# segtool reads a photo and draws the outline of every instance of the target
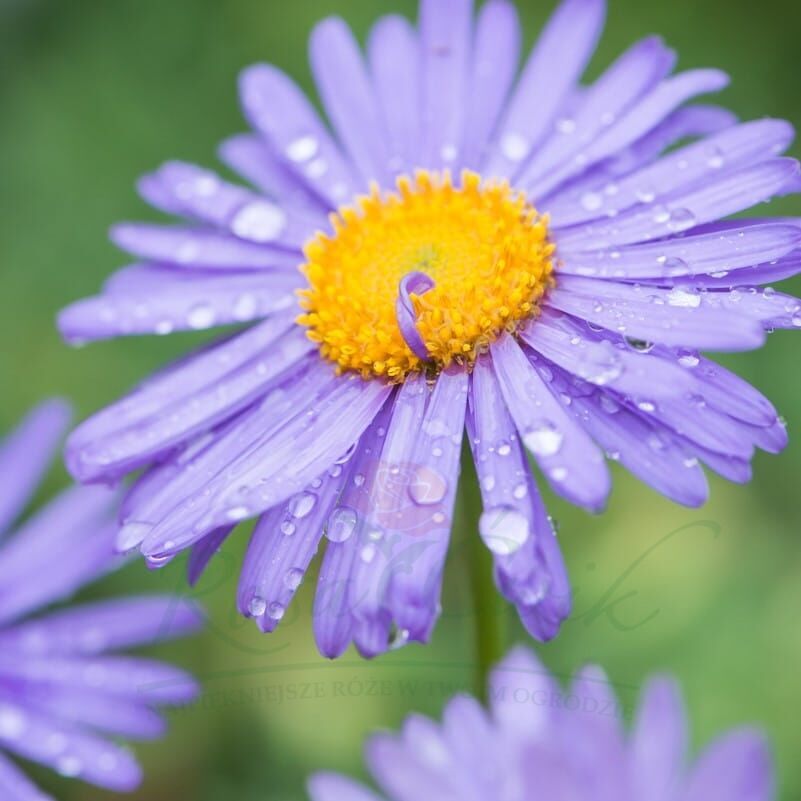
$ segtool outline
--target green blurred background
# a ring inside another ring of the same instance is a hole
[[[37,399],[57,393],[73,398],[80,416],[86,415],[198,340],[191,336],[121,341],[74,351],[62,346],[52,326],[56,309],[93,290],[124,258],[106,242],[105,231],[113,221],[150,216],[133,191],[135,177],[172,157],[213,165],[216,142],[242,128],[234,82],[241,67],[258,60],[272,60],[310,87],[305,39],[317,18],[342,13],[362,37],[377,14],[392,11],[415,15],[413,0],[307,0],[292,3],[263,0],[0,0],[0,332],[0,430],[7,430]],[[645,675],[655,671],[674,671],[686,690],[696,749],[726,727],[746,722],[763,722],[775,742],[783,799],[801,798],[801,728],[793,711],[801,708],[801,550],[798,527],[801,439],[779,457],[757,456],[753,484],[742,489],[712,478],[712,501],[702,510],[679,509],[616,469],[614,494],[606,515],[593,518],[550,498],[576,592],[576,614],[556,641],[537,650],[561,676],[590,660],[603,664],[629,708]],[[437,715],[447,695],[473,685],[473,621],[466,579],[465,542],[476,533],[458,525],[447,573],[443,617],[429,648],[411,647],[368,664],[351,653],[335,664],[324,662],[313,648],[309,620],[312,580],[308,580],[277,635],[262,637],[232,610],[236,576],[246,536],[233,538],[197,590],[209,608],[210,628],[202,637],[156,650],[196,672],[206,684],[199,704],[173,715],[169,739],[137,748],[148,774],[136,800],[261,801],[304,798],[303,779],[312,769],[339,769],[360,775],[362,738],[375,727],[395,726],[412,708]],[[592,66],[593,75],[634,39],[657,31],[679,50],[681,67],[720,66],[734,77],[724,102],[742,117],[780,116],[801,124],[801,6],[795,0],[729,1],[675,0],[671,3],[613,0],[606,35]],[[793,333],[779,331],[762,351],[725,360],[774,399],[794,435],[801,426],[801,372]],[[91,591],[90,595],[183,589],[183,564],[152,575],[137,562]],[[37,772],[40,783],[67,801],[103,799],[104,793]],[[521,2],[527,40],[532,41],[552,2]],[[796,197],[776,205],[781,212],[801,214],[801,202]],[[508,641],[526,638],[509,614]],[[48,492],[67,481],[61,468],[48,482]]]

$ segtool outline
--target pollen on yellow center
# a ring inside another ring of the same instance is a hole
[[[503,331],[513,331],[537,311],[539,301],[552,282],[554,245],[548,241],[548,220],[526,201],[526,196],[500,181],[483,182],[475,173],[463,172],[460,185],[455,185],[448,173],[436,174],[420,171],[413,178],[403,177],[397,181],[397,191],[381,192],[378,188],[332,216],[333,234],[318,233],[305,247],[306,262],[302,268],[309,285],[298,292],[304,313],[297,319],[326,358],[337,364],[342,371],[357,371],[365,378],[382,377],[399,382],[412,372],[441,370],[455,362],[468,367]],[[411,273],[425,273],[435,285],[426,292],[410,295],[417,331],[427,353],[425,360],[407,343],[395,313],[401,280]]]

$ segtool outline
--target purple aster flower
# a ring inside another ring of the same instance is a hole
[[[367,743],[366,758],[371,773],[383,793],[379,796],[343,776],[322,773],[311,778],[309,788],[312,801],[420,801],[644,801],[770,801],[774,796],[774,772],[767,742],[761,732],[747,728],[729,732],[708,746],[694,764],[687,764],[687,723],[680,693],[674,681],[663,677],[651,679],[644,689],[631,733],[623,731],[623,710],[601,668],[589,667],[578,673],[569,689],[563,691],[529,651],[518,647],[493,673],[489,682],[490,710],[486,710],[470,696],[456,697],[445,708],[441,725],[419,715],[408,718],[400,734],[378,734]]]
[[[99,296],[74,304],[61,315],[61,330],[73,342],[246,323],[245,327],[170,367],[78,428],[67,447],[70,470],[81,482],[111,481],[145,468],[124,505],[120,548],[139,548],[153,566],[189,548],[193,581],[238,521],[260,515],[240,578],[239,607],[267,632],[277,626],[324,537],[326,542],[315,607],[316,638],[324,655],[339,656],[352,641],[365,656],[385,651],[391,641],[426,640],[435,624],[458,477],[463,429],[468,431],[485,510],[478,528],[494,557],[496,583],[534,637],[553,637],[571,606],[560,550],[527,463],[527,450],[557,494],[593,512],[603,508],[610,490],[609,458],[676,502],[697,507],[708,497],[703,465],[733,481],[746,482],[755,448],[778,452],[787,438],[774,408],[759,392],[701,353],[759,348],[770,329],[801,326],[801,302],[765,286],[800,271],[801,221],[726,217],[799,187],[799,164],[781,156],[794,135],[787,122],[767,119],[740,124],[722,107],[685,103],[726,86],[726,75],[706,68],[673,75],[674,55],[657,37],[636,43],[590,85],[579,83],[603,26],[604,0],[564,0],[519,73],[520,32],[513,4],[489,0],[474,20],[471,0],[423,0],[417,29],[398,16],[383,17],[371,32],[365,57],[342,20],[322,21],[311,39],[311,61],[330,129],[291,79],[272,66],[251,66],[241,77],[242,104],[254,132],[225,141],[221,158],[251,184],[247,189],[187,163],[169,162],[139,183],[150,205],[184,220],[178,225],[122,224],[111,235],[137,262],[114,275]]]
[[[140,784],[141,770],[129,751],[106,738],[154,739],[162,735],[166,726],[156,707],[186,703],[196,695],[195,681],[184,672],[163,663],[117,655],[122,648],[151,644],[195,631],[201,620],[196,610],[170,597],[143,597],[88,604],[51,612],[50,605],[121,565],[114,544],[117,528],[112,513],[114,494],[102,488],[70,488],[12,533],[7,530],[22,510],[50,460],[68,424],[69,412],[64,403],[52,400],[33,411],[16,432],[0,445],[0,714],[0,797],[4,801],[46,801],[50,799],[29,781],[7,754],[39,763],[63,774],[115,791],[131,791]]]

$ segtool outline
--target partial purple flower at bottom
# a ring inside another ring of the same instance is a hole
[[[675,681],[664,677],[652,678],[644,688],[631,732],[624,730],[620,705],[601,668],[587,667],[576,675],[569,689],[563,691],[530,651],[519,647],[491,674],[489,710],[469,696],[455,697],[445,708],[441,725],[421,716],[409,716],[399,734],[382,733],[370,739],[366,751],[368,767],[381,792],[376,794],[346,777],[325,773],[314,776],[308,784],[312,801],[564,801],[768,801],[774,797],[774,770],[766,739],[758,730],[744,728],[728,732],[710,744],[694,762],[687,761],[688,732],[683,703]]]
[[[0,444],[0,795],[1,801],[47,801],[48,797],[27,779],[10,757],[37,762],[65,775],[117,792],[132,791],[141,783],[141,769],[128,750],[117,744],[118,739],[148,740],[163,736],[166,724],[157,707],[185,704],[197,695],[197,684],[187,673],[161,662],[118,655],[122,649],[159,642],[194,632],[202,623],[198,610],[170,596],[151,596],[92,603],[52,611],[48,607],[123,564],[115,549],[114,493],[98,488],[70,488],[11,532],[7,530],[22,511],[48,464],[69,422],[69,409],[60,401],[51,401],[35,409],[15,432]]]

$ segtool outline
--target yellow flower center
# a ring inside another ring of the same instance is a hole
[[[456,362],[469,368],[475,360],[503,331],[513,332],[524,321],[536,313],[542,295],[552,282],[554,245],[548,241],[548,220],[505,182],[483,182],[475,173],[463,172],[461,186],[455,186],[449,174],[420,172],[414,178],[400,177],[396,191],[382,193],[378,188],[332,216],[333,235],[318,233],[305,247],[306,262],[302,269],[310,285],[299,292],[303,313],[298,319],[325,357],[338,365],[341,371],[358,371],[364,378],[383,377],[399,383],[413,371],[437,371]]]

